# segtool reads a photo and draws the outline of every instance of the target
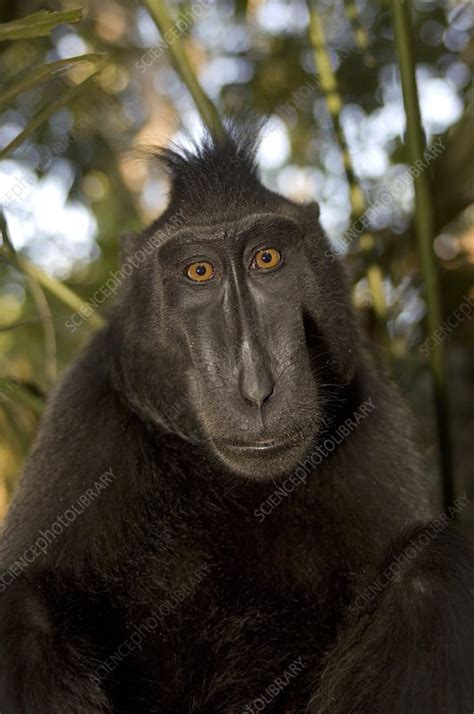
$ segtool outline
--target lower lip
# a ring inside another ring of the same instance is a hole
[[[268,444],[262,444],[248,445],[226,444],[221,444],[222,447],[229,450],[242,452],[247,453],[267,453],[278,450],[281,450],[290,446],[290,443],[272,443]]]

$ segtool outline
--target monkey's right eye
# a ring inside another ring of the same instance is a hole
[[[185,269],[185,274],[188,278],[194,282],[205,282],[210,280],[214,277],[215,273],[214,267],[211,263],[204,261],[200,261],[189,264]]]

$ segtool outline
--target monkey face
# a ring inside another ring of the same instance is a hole
[[[196,426],[219,460],[232,470],[256,478],[266,478],[289,470],[305,452],[318,422],[318,386],[313,374],[306,344],[300,286],[305,260],[302,231],[294,220],[270,214],[255,214],[226,225],[202,226],[181,230],[159,252],[160,273],[163,277],[163,291],[161,296],[173,325],[179,326],[180,361],[185,364],[184,388],[189,396],[197,423],[185,426],[187,431]]]
[[[225,222],[184,224],[161,244],[134,289],[144,292],[140,304],[144,307],[138,319],[134,360],[144,362],[136,371],[148,375],[138,400],[150,413],[156,408],[162,422],[178,434],[209,449],[220,464],[235,473],[256,479],[268,479],[290,472],[304,456],[326,419],[326,382],[334,385],[333,369],[329,378],[325,366],[340,365],[340,347],[334,334],[327,343],[321,328],[324,322],[334,326],[338,320],[324,314],[328,304],[335,300],[342,314],[343,297],[338,295],[339,285],[328,295],[324,284],[318,283],[317,264],[328,260],[314,252],[314,234],[308,242],[307,229],[299,207],[292,211],[252,212]],[[328,249],[324,239],[319,250]],[[318,229],[312,220],[311,231]]]

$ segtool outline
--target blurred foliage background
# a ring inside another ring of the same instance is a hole
[[[344,253],[353,278],[354,299],[366,333],[380,351],[418,418],[420,446],[434,493],[441,505],[439,443],[447,450],[451,439],[454,492],[474,496],[473,440],[474,436],[474,97],[472,79],[474,60],[474,4],[457,0],[287,0],[196,0],[192,3],[124,0],[1,0],[0,17],[0,208],[3,217],[0,274],[0,518],[4,511],[33,438],[48,390],[96,329],[114,301],[105,299],[97,312],[73,329],[67,323],[83,302],[88,302],[119,266],[119,235],[141,229],[162,211],[167,201],[167,179],[153,163],[139,158],[135,149],[197,135],[202,129],[192,84],[195,78],[222,116],[249,109],[269,117],[259,153],[264,183],[297,201],[317,200],[321,204],[323,225],[339,253]],[[424,175],[429,181],[432,236],[429,247],[438,279],[444,325],[442,346],[448,358],[442,374],[448,400],[437,426],[429,361],[426,288],[413,219],[415,202],[396,43],[393,5],[405,2],[409,13],[425,142],[443,147],[425,164]],[[379,206],[371,215],[370,235],[354,236],[350,227],[363,210],[365,206]],[[474,523],[474,507],[467,508],[461,517]],[[468,305],[461,320],[452,317],[461,304]],[[205,99],[200,111],[206,119]]]

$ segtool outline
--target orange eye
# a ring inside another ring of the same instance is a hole
[[[214,268],[211,263],[204,261],[199,261],[191,264],[186,267],[185,272],[186,276],[191,280],[195,282],[205,282],[211,280],[215,275]]]
[[[267,248],[258,251],[255,256],[252,263],[252,267],[259,269],[265,270],[273,268],[277,266],[281,261],[281,256],[280,252],[276,249],[272,248]]]

